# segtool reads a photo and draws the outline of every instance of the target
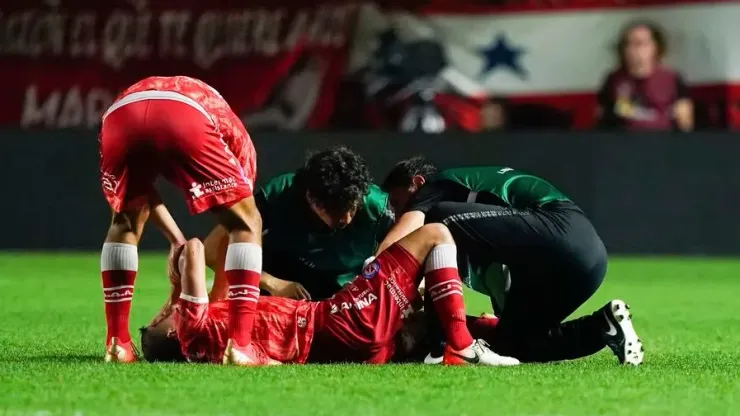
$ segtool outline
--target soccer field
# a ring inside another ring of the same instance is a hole
[[[606,283],[580,313],[590,312],[614,297],[624,298],[633,308],[635,325],[646,347],[645,364],[640,368],[619,368],[612,353],[605,351],[581,361],[544,365],[523,365],[517,368],[449,368],[415,365],[364,366],[356,365],[237,368],[203,365],[106,365],[102,363],[104,326],[97,254],[65,254],[43,255],[0,253],[0,381],[0,415],[58,414],[63,415],[175,415],[192,414],[215,415],[422,415],[586,415],[609,414],[640,415],[740,415],[740,260],[612,259]],[[166,295],[165,258],[145,254],[141,259],[132,315],[134,327],[148,322]],[[485,311],[486,302],[472,294],[467,299],[471,314]]]

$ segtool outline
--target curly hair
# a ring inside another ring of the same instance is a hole
[[[295,182],[305,189],[315,204],[332,214],[339,214],[348,212],[358,208],[369,189],[372,179],[368,168],[365,162],[360,156],[344,146],[339,146],[310,155],[302,168],[296,172]]]
[[[407,187],[411,185],[413,176],[422,176],[426,178],[435,175],[438,171],[437,166],[423,156],[419,155],[398,162],[386,177],[381,187],[385,192],[389,192],[393,189],[400,187]]]

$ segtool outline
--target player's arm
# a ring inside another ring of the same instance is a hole
[[[300,299],[311,300],[311,294],[299,283],[286,280],[280,279],[268,273],[263,271],[260,280],[260,289],[265,290],[274,296],[291,298],[294,299]]]
[[[170,242],[170,248],[168,256],[168,276],[170,280],[172,288],[168,302],[165,305],[165,309],[169,303],[173,303],[179,294],[180,275],[178,265],[178,260],[184,244],[186,240],[181,230],[163,202],[157,191],[155,190],[149,193],[150,217],[156,228],[158,228],[165,237]]]
[[[397,220],[395,224],[390,230],[379,246],[376,252],[376,256],[398,241],[417,229],[424,225],[427,212],[435,205],[443,200],[444,194],[444,190],[438,182],[426,184],[420,188],[418,192],[413,196],[404,213]]]
[[[149,194],[150,218],[153,223],[171,244],[177,244],[181,245],[185,243],[185,238],[182,232],[161,199],[160,195],[155,191]]]

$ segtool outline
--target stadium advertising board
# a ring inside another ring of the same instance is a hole
[[[280,123],[291,128],[320,127],[325,124],[333,109],[334,92],[344,69],[349,39],[358,8],[354,3],[328,0],[313,2],[306,6],[299,2],[275,1],[247,2],[232,0],[213,2],[190,0],[114,0],[110,1],[10,0],[0,5],[0,71],[3,75],[3,103],[0,124],[33,128],[95,127],[119,91],[141,78],[153,75],[191,75],[202,79],[221,91],[237,113],[252,124],[272,125]]]

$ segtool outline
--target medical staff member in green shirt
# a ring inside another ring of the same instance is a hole
[[[459,251],[458,265],[463,283],[491,297],[499,322],[489,341],[497,353],[515,357],[524,362],[539,362],[578,358],[592,354],[608,345],[623,364],[639,365],[643,358],[642,345],[634,330],[626,304],[620,300],[613,300],[593,314],[567,322],[563,322],[596,292],[606,275],[607,254],[604,244],[583,211],[566,195],[543,178],[503,166],[485,166],[456,168],[438,171],[435,165],[421,156],[399,162],[385,180],[383,188],[389,193],[399,219],[377,251],[383,249],[425,223],[442,223],[450,229]],[[432,363],[438,355],[433,344],[427,362]]]
[[[269,180],[254,194],[262,218],[263,242],[263,273],[259,287],[275,296],[317,300],[330,297],[359,273],[365,260],[373,254],[393,223],[394,218],[387,194],[372,182],[368,167],[361,157],[346,147],[336,147],[311,155],[295,173],[282,174]],[[222,230],[215,230],[206,240],[206,245],[224,244]],[[209,266],[219,271],[216,258],[208,258]],[[220,285],[221,280],[217,276],[215,285]]]

